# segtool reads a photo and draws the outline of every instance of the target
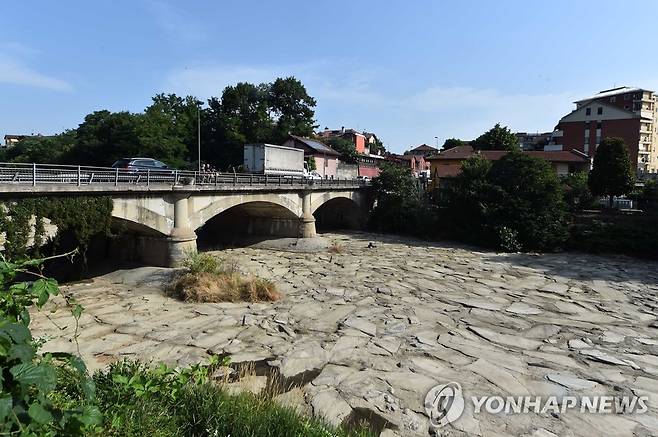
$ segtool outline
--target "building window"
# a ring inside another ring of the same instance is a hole
[[[602,127],[602,123],[603,122],[599,121],[597,123],[597,130],[600,130]]]
[[[590,116],[591,114],[591,108],[586,108],[586,116]]]
[[[630,100],[630,94],[625,94],[624,96],[624,100]]]
[[[597,115],[602,115],[603,113],[603,109],[602,107],[598,107],[597,110]]]
[[[587,141],[584,145],[584,153],[588,154],[589,150],[589,144]]]
[[[610,102],[612,103],[616,102],[616,96],[612,96],[611,98],[610,96]]]

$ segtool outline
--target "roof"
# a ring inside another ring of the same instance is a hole
[[[564,116],[560,119],[559,123],[566,119],[568,117],[580,111],[585,111],[588,107],[599,106],[604,107],[610,109],[619,113],[623,113],[626,117],[635,118],[646,118],[640,116],[642,115],[629,109],[625,109],[605,102],[583,100],[584,104],[576,108]],[[615,118],[606,117],[606,119],[610,120]]]
[[[461,161],[469,158],[477,153],[484,157],[488,160],[495,161],[500,159],[510,152],[506,151],[496,150],[488,150],[474,151],[471,146],[458,146],[444,151],[426,159],[431,160],[452,160]],[[571,151],[526,151],[520,152],[531,156],[544,159],[550,162],[566,162],[583,163],[589,160],[587,156],[577,151],[573,150]]]
[[[640,88],[623,86],[624,87],[619,87],[607,90],[604,90],[590,97],[575,101],[574,103],[581,103],[597,99],[633,92],[646,91],[653,91]]]
[[[323,154],[336,156],[340,156],[340,153],[328,146],[318,141],[308,138],[301,137],[293,135],[290,135],[290,137],[304,144],[318,153]]]
[[[428,145],[426,144],[422,144],[411,150],[414,151],[423,151],[434,152],[440,150],[436,148]]]

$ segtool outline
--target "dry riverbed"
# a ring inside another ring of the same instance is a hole
[[[527,255],[480,252],[450,244],[436,244],[364,234],[324,234],[344,248],[343,253],[297,253],[248,248],[224,250],[217,255],[236,260],[242,271],[273,280],[285,296],[280,302],[257,304],[185,304],[166,296],[162,287],[172,272],[168,269],[146,268],[119,271],[90,281],[63,287],[63,291],[76,297],[85,308],[81,321],[79,343],[81,353],[92,370],[124,357],[189,365],[206,359],[208,352],[231,355],[233,363],[254,362],[257,375],[242,384],[257,392],[273,368],[280,384],[302,386],[280,396],[282,402],[335,423],[368,419],[376,429],[391,428],[382,435],[428,435],[429,420],[423,405],[427,391],[439,384],[459,382],[467,399],[464,413],[458,420],[440,430],[442,435],[532,435],[537,436],[658,435],[658,263],[625,258],[610,258],[576,254]],[[475,413],[469,396],[490,395],[575,396],[580,395],[648,395],[649,411],[643,414],[594,414],[575,411],[520,414]],[[59,332],[43,314],[34,315],[35,334],[51,336],[44,349],[74,351],[72,318],[62,308],[50,317],[66,330]]]

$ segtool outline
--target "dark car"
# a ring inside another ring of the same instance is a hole
[[[150,158],[124,158],[115,162],[112,166],[112,168],[116,168],[134,171],[144,171],[148,170],[155,171],[162,171],[171,170],[168,166],[160,161]]]

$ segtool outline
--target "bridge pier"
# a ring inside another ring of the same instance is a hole
[[[311,204],[311,191],[303,192],[302,205],[302,216],[300,220],[300,238],[312,238],[316,236],[315,218],[312,213]]]
[[[169,267],[179,267],[186,257],[188,252],[193,252],[197,250],[197,246],[196,242],[197,236],[190,224],[188,207],[189,197],[177,197],[174,203],[174,226],[167,239],[167,263]]]

